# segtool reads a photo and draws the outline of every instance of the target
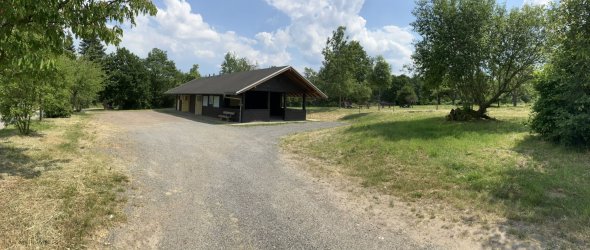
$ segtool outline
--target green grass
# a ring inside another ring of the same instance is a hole
[[[526,108],[491,108],[491,114],[498,121],[450,122],[445,120],[449,107],[436,111],[432,106],[403,109],[365,112],[359,114],[358,110],[312,109],[310,116],[331,118],[336,117],[351,124],[350,126],[295,135],[285,139],[285,147],[295,153],[311,156],[337,168],[346,174],[361,178],[363,186],[377,188],[385,192],[410,199],[421,199],[447,202],[459,208],[471,208],[500,215],[510,219],[544,225],[556,230],[561,229],[566,231],[569,237],[576,235],[575,239],[588,242],[590,233],[590,152],[561,147],[545,142],[530,134],[526,123],[530,114]]]

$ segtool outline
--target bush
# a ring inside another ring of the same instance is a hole
[[[536,88],[539,93],[539,98],[533,107],[534,114],[531,123],[531,129],[549,140],[567,145],[590,145],[590,95],[586,94],[578,89],[573,83],[557,79],[543,79],[538,82]]]
[[[590,13],[587,1],[581,0],[564,1],[552,11],[555,25],[553,29],[552,43],[555,44],[551,54],[550,62],[538,77],[538,82],[535,86],[539,93],[539,98],[533,108],[534,114],[531,124],[532,130],[551,140],[568,145],[583,145],[590,146],[590,73],[590,62],[588,58],[590,51],[588,44],[590,37],[590,23],[586,20]]]
[[[405,85],[399,92],[397,98],[397,103],[401,106],[411,106],[415,104],[417,102],[418,98],[415,92],[413,87],[410,85]]]
[[[68,98],[66,97],[60,97],[62,98],[57,98],[49,101],[45,104],[44,109],[44,117],[51,118],[65,118],[70,117],[73,112],[73,110]]]

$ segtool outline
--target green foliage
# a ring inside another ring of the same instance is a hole
[[[369,78],[372,71],[372,61],[358,41],[349,41],[345,35],[346,27],[340,26],[333,32],[332,36],[327,41],[326,46],[323,50],[324,60],[321,68],[318,74],[318,81],[323,91],[327,92],[327,95],[338,100],[341,106],[343,100],[350,100],[363,103],[368,99],[364,94],[368,88]],[[361,96],[356,94],[362,94]]]
[[[60,79],[58,72],[53,68],[28,68],[24,70],[17,68],[12,68],[9,75],[0,76],[0,115],[6,124],[11,124],[16,126],[20,134],[30,134],[30,129],[31,121],[37,110],[43,110],[47,104],[52,105],[58,105],[58,101],[66,89],[63,82]]]
[[[401,106],[411,106],[415,104],[418,100],[418,98],[415,92],[413,87],[411,85],[407,84],[407,85],[403,86],[400,90],[397,97],[397,103]]]
[[[201,75],[199,71],[199,64],[193,64],[193,65],[189,71],[188,75],[189,81],[194,79],[198,79],[201,78]]]
[[[16,65],[21,68],[27,67],[38,68],[42,67],[54,58],[46,56],[46,52],[53,53],[62,53],[65,44],[72,40],[72,35],[83,39],[96,37],[109,44],[118,44],[123,31],[121,25],[126,21],[134,25],[136,15],[145,14],[155,15],[157,9],[150,0],[124,0],[98,1],[75,0],[65,1],[12,1],[0,1],[2,20],[0,27],[0,74],[5,74],[4,70]]]
[[[43,104],[43,116],[49,118],[65,118],[70,117],[73,112],[72,106],[69,100],[70,97],[68,91],[60,91],[51,95],[50,99],[45,100]]]
[[[73,59],[63,56],[57,60],[56,66],[67,86],[66,88],[68,93],[67,97],[64,97],[62,101],[67,101],[70,107],[69,110],[73,109],[78,112],[87,107],[94,102],[97,101],[98,93],[104,89],[104,83],[106,77],[101,65],[89,60],[85,56],[75,59]]]
[[[5,121],[16,125],[20,133],[25,134],[30,133],[30,121],[35,110],[49,107],[51,113],[62,115],[66,111],[64,97],[67,90],[59,79],[58,71],[54,68],[56,55],[66,54],[73,59],[73,36],[84,39],[96,39],[109,44],[116,44],[121,40],[123,22],[128,22],[135,25],[135,15],[146,14],[155,15],[157,9],[150,0],[126,0],[98,1],[72,0],[70,1],[0,1],[0,10],[2,19],[0,27],[0,113]]]
[[[425,84],[432,89],[447,87],[456,91],[463,104],[463,109],[471,109],[475,105],[479,106],[478,115],[484,117],[488,107],[504,94],[509,93],[531,79],[536,66],[543,61],[546,40],[545,27],[545,15],[543,7],[533,7],[526,5],[521,8],[508,11],[494,0],[467,0],[463,1],[449,0],[436,1],[432,0],[419,0],[413,12],[417,19],[411,24],[422,39],[416,43],[416,48],[413,58],[416,72],[425,80]]]
[[[88,60],[99,63],[106,57],[106,53],[105,52],[106,50],[99,39],[95,37],[91,38],[82,40],[79,45],[79,53],[83,56]]]
[[[105,58],[104,66],[108,76],[105,88],[100,94],[100,98],[105,104],[122,109],[136,109],[151,108],[152,95],[148,69],[142,60],[136,55],[124,48],[120,48],[114,53],[112,53]]]
[[[590,23],[587,19],[590,15],[590,9],[587,1],[575,0],[567,0],[562,2],[552,10],[551,15],[553,27],[551,27],[553,51],[549,64],[540,75],[536,88],[539,93],[539,98],[534,107],[534,115],[531,123],[533,131],[539,133],[544,137],[553,141],[569,145],[583,145],[590,146],[590,73]]]
[[[166,52],[156,48],[153,48],[144,61],[147,70],[150,83],[151,93],[151,97],[150,106],[153,108],[169,107],[173,105],[174,99],[172,96],[164,95],[164,92],[178,85],[182,80],[182,74],[176,67],[174,62],[168,59]],[[190,74],[194,77],[198,77],[198,65],[194,64]]]
[[[250,63],[247,58],[243,57],[244,58],[240,58],[234,53],[227,52],[221,65],[220,75],[221,74],[229,74],[239,72],[251,71],[257,68],[257,64],[255,63]]]
[[[381,95],[382,91],[388,88],[392,85],[392,78],[391,67],[387,61],[382,56],[378,56],[375,60],[375,64],[371,73],[370,78],[371,86],[378,91],[378,101],[381,102]]]

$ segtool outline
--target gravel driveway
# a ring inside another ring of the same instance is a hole
[[[337,205],[339,201],[295,168],[283,163],[279,154],[278,143],[281,136],[296,132],[338,126],[338,123],[309,122],[272,126],[244,127],[214,124],[214,120],[200,120],[176,113],[162,113],[153,111],[103,112],[98,119],[128,131],[119,138],[122,142],[127,141],[126,154],[133,163],[129,168],[132,180],[127,223],[111,232],[107,244],[118,249],[160,248],[165,249],[318,249],[376,249],[417,248],[422,247],[401,233],[386,231]]]

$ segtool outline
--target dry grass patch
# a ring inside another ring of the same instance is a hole
[[[128,180],[115,162],[103,151],[104,140],[101,126],[85,115],[75,115],[67,119],[49,119],[34,124],[35,135],[29,137],[17,136],[15,130],[10,127],[0,131],[0,218],[0,249],[38,248],[45,249],[83,248],[96,233],[100,229],[113,223],[124,219],[121,208],[123,197],[118,194]]]

